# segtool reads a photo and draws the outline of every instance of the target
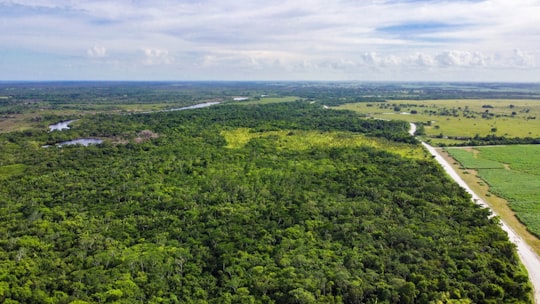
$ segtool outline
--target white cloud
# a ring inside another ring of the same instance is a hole
[[[169,51],[164,49],[152,48],[146,48],[142,50],[145,56],[143,63],[145,65],[158,65],[162,64],[167,65],[171,64],[175,62],[175,58],[173,56],[169,55]]]
[[[485,56],[479,52],[475,52],[452,50],[454,51],[445,51],[437,55],[436,55],[435,59],[438,65],[444,67],[461,67],[482,66],[486,66]]]
[[[88,49],[87,50],[87,55],[92,58],[102,58],[106,56],[107,55],[107,51],[105,47],[96,45]]]
[[[85,49],[87,57],[115,62],[116,72],[124,69],[125,77],[145,77],[145,70],[137,71],[142,65],[158,67],[167,75],[173,75],[178,68],[204,71],[213,77],[233,77],[223,71],[234,68],[255,78],[265,78],[267,73],[297,73],[298,77],[321,79],[328,77],[355,77],[366,69],[381,72],[384,77],[392,77],[395,71],[410,71],[420,77],[423,70],[444,74],[450,69],[458,71],[482,69],[508,74],[508,69],[525,70],[537,69],[535,63],[540,55],[540,28],[536,25],[540,12],[540,0],[520,0],[518,4],[505,0],[463,1],[392,1],[310,0],[308,5],[302,0],[279,0],[267,2],[248,0],[225,1],[213,0],[164,0],[148,1],[114,0],[77,1],[69,0],[0,0],[2,14],[0,40],[5,41],[0,50],[7,49],[41,52],[67,58],[77,58]],[[87,41],[99,41],[100,45],[88,48]],[[100,64],[99,60],[92,60],[92,64]]]
[[[435,61],[433,57],[427,54],[421,53],[417,53],[419,54],[415,54],[412,59],[413,63],[419,66],[424,67],[431,67],[435,65]]]
[[[535,65],[535,59],[533,55],[529,53],[525,53],[519,49],[514,49],[512,55],[509,59],[509,61],[512,66],[525,67],[534,67]]]

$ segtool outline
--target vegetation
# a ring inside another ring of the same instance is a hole
[[[519,146],[485,147],[480,147],[473,149],[463,149],[453,148],[447,150],[451,156],[458,160],[463,167],[478,170],[478,175],[489,184],[491,192],[508,200],[511,208],[516,212],[516,216],[522,221],[533,234],[540,237],[540,146],[535,145],[527,146],[517,145]]]
[[[516,100],[502,99],[498,100],[478,99],[456,99],[454,100],[397,100],[374,103],[360,103],[341,105],[339,109],[347,109],[379,119],[398,119],[416,123],[423,126],[423,135],[428,141],[442,146],[449,145],[479,145],[533,143],[540,143],[540,100]]]
[[[471,203],[469,195],[449,180],[440,167],[430,158],[424,157],[416,140],[407,134],[408,123],[400,121],[366,120],[351,112],[325,109],[320,102],[305,101],[262,104],[220,105],[196,110],[125,115],[101,114],[83,116],[70,130],[49,132],[44,127],[0,134],[0,300],[5,303],[413,303],[531,303],[531,289],[525,270],[520,266],[515,249],[488,210]],[[42,146],[77,137],[97,137],[106,140],[102,145],[42,148]],[[244,93],[240,87],[234,89],[237,97],[266,91],[258,88]],[[212,90],[205,86],[198,88],[214,98],[223,87]],[[57,87],[62,97],[66,89]]]
[[[419,158],[426,158],[426,151],[417,145],[391,141],[381,138],[367,137],[361,134],[356,134],[348,132],[327,132],[323,133],[315,131],[288,131],[284,130],[278,131],[256,132],[246,128],[241,128],[222,132],[221,133],[227,141],[227,148],[241,148],[255,138],[270,137],[274,137],[277,150],[289,149],[298,150],[307,150],[316,147],[356,147],[367,146],[380,148],[406,157]]]

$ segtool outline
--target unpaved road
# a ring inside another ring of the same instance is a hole
[[[516,245],[518,254],[523,264],[526,268],[529,274],[529,278],[534,288],[534,299],[536,304],[540,304],[540,257],[527,245],[525,241],[510,228],[505,222],[501,220],[502,229],[506,231],[509,237],[510,241]],[[470,193],[474,202],[483,206],[489,208],[486,202],[480,198],[477,194],[473,192],[446,160],[438,153],[436,149],[424,142],[421,142],[424,146],[435,158],[447,173],[451,177],[463,188],[469,193]],[[497,215],[492,209],[492,214]],[[413,129],[411,125],[411,131]]]

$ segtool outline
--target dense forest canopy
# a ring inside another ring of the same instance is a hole
[[[7,303],[403,303],[531,303],[527,274],[520,265],[514,248],[489,211],[473,204],[463,190],[449,180],[443,171],[429,158],[407,157],[368,146],[333,146],[316,145],[300,149],[293,144],[279,147],[276,142],[294,139],[294,132],[308,130],[345,137],[360,134],[415,148],[419,143],[407,135],[408,123],[363,119],[352,112],[331,110],[306,101],[262,105],[221,105],[196,110],[127,115],[102,114],[84,117],[69,130],[58,132],[31,130],[0,134],[0,300]],[[83,136],[105,138],[102,145],[44,148],[40,146]],[[240,129],[270,136],[252,136],[245,145],[229,146],[223,132]]]

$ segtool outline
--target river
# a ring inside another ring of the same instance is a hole
[[[508,234],[510,241],[516,245],[518,254],[521,261],[528,271],[530,281],[534,290],[534,299],[536,304],[540,304],[540,258],[524,240],[501,219],[500,220],[502,229]],[[497,217],[497,215],[482,198],[479,197],[463,180],[453,168],[439,153],[435,148],[424,142],[422,144],[442,167],[449,176],[472,196],[473,202],[482,206],[490,209],[493,215]],[[413,134],[416,129],[416,125],[411,124],[410,134]]]
[[[215,105],[220,104],[220,102],[207,102],[205,103],[197,104],[195,105],[178,108],[174,108],[166,110],[163,110],[163,112],[178,111],[193,109],[196,109],[208,107]]]
[[[141,112],[144,114],[148,114],[160,112],[164,112],[181,111],[186,110],[203,108],[208,107],[222,103],[217,101],[215,102],[209,102],[193,105],[184,107],[167,109],[165,110],[159,110],[155,111]]]

